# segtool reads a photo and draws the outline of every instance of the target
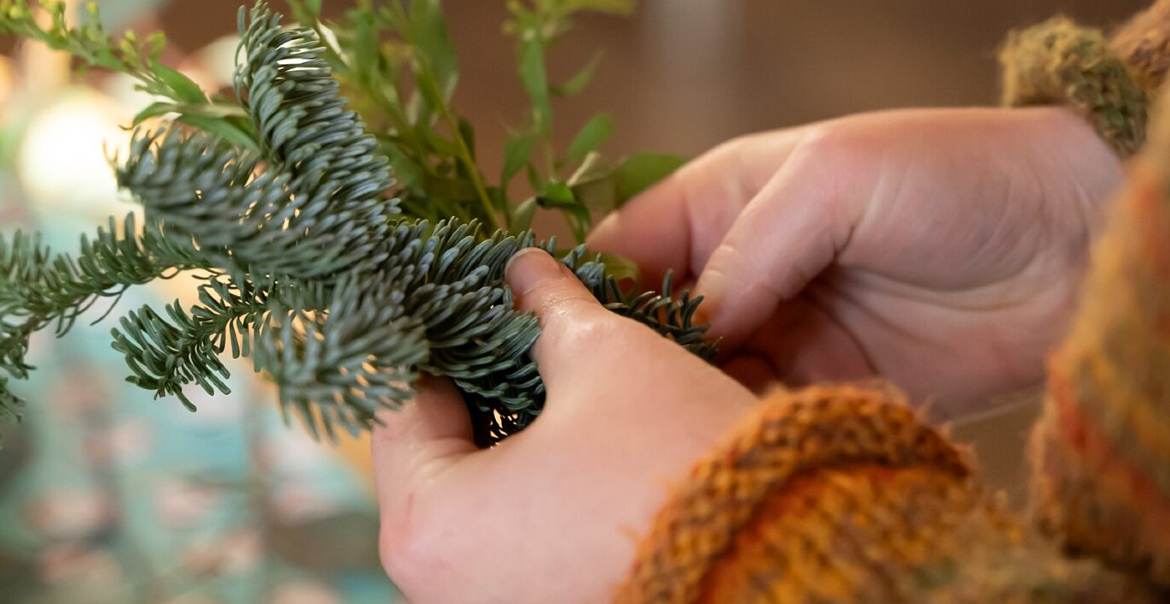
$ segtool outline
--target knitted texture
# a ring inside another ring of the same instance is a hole
[[[1115,200],[1109,228],[1094,249],[1092,268],[1086,280],[1083,301],[1070,337],[1050,361],[1050,385],[1043,415],[1034,432],[1032,445],[1035,465],[1034,502],[1043,526],[1075,552],[1094,554],[1170,588],[1170,197],[1170,120],[1162,119],[1148,155],[1135,164],[1127,189]],[[1169,98],[1163,100],[1161,112],[1170,108]]]
[[[1071,562],[1006,512],[1000,502],[983,496],[963,455],[915,417],[898,394],[882,390],[846,386],[820,387],[780,395],[765,404],[724,447],[698,464],[672,501],[660,513],[648,538],[641,544],[635,565],[615,601],[625,604],[877,602],[1152,602],[1139,586],[1091,561]]]
[[[1129,157],[1141,147],[1145,139],[1149,96],[1139,73],[1130,68],[1099,31],[1080,27],[1064,17],[1056,17],[1039,25],[1011,34],[1000,53],[1003,75],[1003,105],[1011,107],[1054,104],[1065,104],[1087,119],[1120,157]]]
[[[1161,86],[1170,63],[1170,0],[1157,0],[1149,9],[1138,14],[1114,33],[1111,45],[1118,54],[1142,79],[1147,90],[1156,90]]]

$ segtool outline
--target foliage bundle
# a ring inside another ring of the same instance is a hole
[[[200,279],[197,304],[185,310],[177,300],[159,312],[147,306],[127,313],[113,330],[113,347],[126,357],[131,382],[194,407],[183,390],[193,384],[210,394],[227,392],[225,356],[244,357],[277,385],[283,410],[297,414],[315,435],[370,427],[379,408],[394,408],[408,398],[419,371],[450,378],[465,392],[479,441],[487,446],[527,426],[541,410],[545,390],[529,351],[540,331],[534,316],[517,313],[502,271],[518,249],[539,245],[557,254],[555,242],[539,243],[528,229],[537,206],[562,211],[578,239],[578,247],[560,255],[608,308],[649,325],[702,356],[713,352],[691,317],[699,300],[671,294],[669,276],[661,292],[624,292],[616,279],[630,274],[620,260],[591,256],[579,245],[594,213],[608,211],[679,165],[673,156],[635,155],[610,168],[596,151],[613,126],[605,114],[586,122],[565,153],[557,155],[551,143],[552,97],[576,93],[586,84],[597,60],[562,85],[551,85],[544,67],[545,52],[578,12],[628,12],[630,0],[537,0],[511,3],[507,29],[516,39],[521,79],[532,101],[531,121],[509,135],[502,173],[493,185],[476,162],[474,129],[450,105],[457,77],[456,57],[437,0],[392,1],[377,6],[365,0],[335,23],[322,21],[320,0],[291,0],[289,6],[299,25],[288,27],[262,2],[239,13],[240,44],[232,96],[207,95],[191,79],[159,62],[163,36],[112,38],[102,27],[94,8],[81,26],[70,27],[61,3],[41,2],[52,18],[49,26],[40,25],[28,1],[0,0],[0,29],[70,53],[85,65],[129,74],[159,100],[139,113],[128,157],[114,159],[119,185],[132,193],[144,209],[85,237],[77,254],[51,253],[34,234],[0,238],[0,410],[14,416],[20,401],[8,390],[8,378],[24,378],[32,368],[25,361],[31,333],[50,328],[60,337],[99,299],[120,297],[127,288],[189,270]],[[508,184],[523,171],[533,195],[519,202],[510,198]]]

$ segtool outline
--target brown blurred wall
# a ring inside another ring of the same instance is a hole
[[[644,0],[633,19],[594,17],[579,19],[577,30],[556,49],[550,63],[553,74],[571,74],[600,46],[606,49],[605,60],[584,95],[558,105],[558,135],[565,140],[596,110],[612,111],[619,124],[607,150],[616,155],[635,150],[665,151],[692,155],[737,134],[807,122],[870,109],[911,106],[993,104],[997,96],[995,51],[1005,32],[1060,12],[1101,27],[1115,24],[1147,4],[1149,0],[1019,0],[1012,2],[963,2],[956,0]],[[499,31],[506,13],[503,0],[448,0],[444,4],[460,54],[462,74],[456,105],[478,126],[479,153],[489,166],[498,165],[504,135],[501,123],[520,123],[524,95],[516,80],[511,43]],[[233,29],[240,0],[173,0],[163,14],[163,25],[173,42],[189,50]],[[325,0],[327,11],[341,11],[350,3]]]

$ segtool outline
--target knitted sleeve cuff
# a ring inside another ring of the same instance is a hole
[[[1095,560],[1069,560],[1007,510],[1004,501],[983,494],[964,455],[916,417],[897,393],[887,389],[827,385],[779,395],[767,401],[719,447],[697,465],[657,517],[649,535],[640,544],[635,563],[615,599],[618,604],[702,604],[741,602],[1017,602],[1024,604],[1059,602],[1119,602],[1149,604],[1157,601],[1141,583],[1107,569]]]
[[[971,471],[962,455],[941,436],[921,422],[896,393],[880,388],[841,387],[815,387],[770,398],[715,452],[699,462],[670,502],[660,511],[650,535],[642,542],[633,568],[616,601],[629,604],[728,601],[717,594],[740,593],[740,588],[730,585],[752,580],[751,566],[770,565],[774,572],[785,564],[768,555],[735,555],[737,537],[759,526],[759,515],[778,513],[791,519],[783,533],[798,539],[830,538],[832,530],[825,530],[826,517],[812,518],[796,510],[783,514],[789,504],[805,508],[821,498],[806,489],[821,493],[825,488],[845,497],[839,486],[816,481],[832,480],[823,475],[807,485],[802,479],[821,470],[857,471],[867,475],[871,501],[853,501],[854,511],[879,525],[902,516],[897,505],[880,505],[894,483],[887,474],[896,469],[921,470],[902,479],[948,492],[946,505],[971,505]],[[789,587],[807,587],[811,596],[819,587],[790,577]],[[775,495],[796,493],[788,504],[774,502]],[[766,547],[767,538],[752,541]],[[849,481],[846,491],[858,486]],[[831,517],[835,510],[822,510]]]
[[[1003,105],[1011,107],[1057,104],[1065,104],[1090,122],[1098,132],[1120,157],[1128,158],[1144,144],[1152,80],[1147,80],[1138,69],[1117,52],[1099,30],[1081,27],[1064,17],[1057,17],[1039,25],[1010,34],[1000,54],[1003,77]]]

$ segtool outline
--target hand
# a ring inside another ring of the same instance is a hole
[[[606,602],[632,562],[637,537],[644,533],[676,480],[756,403],[753,395],[729,377],[644,326],[606,311],[570,272],[542,251],[531,250],[514,257],[507,274],[521,310],[535,312],[544,328],[533,353],[547,388],[546,408],[527,430],[488,450],[476,450],[462,396],[450,383],[424,378],[416,399],[399,411],[381,414],[385,426],[374,432],[373,452],[382,520],[381,548],[385,569],[413,603],[571,603]]]
[[[696,280],[715,335],[724,337],[725,369],[756,390],[778,380],[792,385],[877,375],[893,381],[917,401],[935,400],[932,412],[944,418],[965,413],[988,397],[1036,384],[1043,378],[1045,353],[1057,343],[1072,312],[1092,235],[1100,228],[1102,203],[1122,179],[1118,160],[1083,120],[1060,108],[903,110],[868,114],[733,140],[700,157],[605,220],[589,240],[594,249],[624,254],[639,263],[647,279],[657,280],[670,267],[683,279]]]

